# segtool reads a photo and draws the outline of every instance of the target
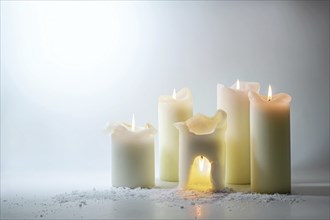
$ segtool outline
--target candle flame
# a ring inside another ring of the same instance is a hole
[[[199,168],[200,172],[203,172],[204,168],[204,161],[205,161],[202,155],[201,158],[199,160]]]
[[[175,98],[176,100],[176,91],[174,87],[173,92],[172,96],[174,100]]]
[[[269,86],[268,91],[268,95],[267,100],[270,101],[272,100],[272,89],[270,85]]]
[[[135,116],[133,113],[132,117],[132,121],[131,130],[134,131],[135,131]]]
[[[236,89],[239,90],[240,88],[240,84],[238,79],[237,78]]]

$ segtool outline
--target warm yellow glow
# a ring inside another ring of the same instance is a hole
[[[200,218],[202,215],[202,207],[200,205],[196,205],[198,206],[195,206],[195,217]]]
[[[268,95],[267,100],[270,101],[272,100],[272,90],[270,84],[268,90]]]
[[[135,116],[133,113],[132,118],[132,123],[131,127],[132,131],[135,131]]]
[[[240,88],[240,84],[238,79],[237,78],[236,89],[239,90]]]
[[[176,91],[174,87],[173,92],[172,96],[174,100],[175,98],[176,100]]]
[[[189,180],[187,186],[188,189],[199,190],[201,191],[208,190],[213,188],[210,179],[211,164],[207,158],[203,156],[199,156],[194,159],[194,160],[190,170],[189,176]]]
[[[203,172],[204,168],[204,159],[202,155],[199,160],[199,171],[202,172]]]

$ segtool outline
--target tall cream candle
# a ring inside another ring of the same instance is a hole
[[[191,91],[187,88],[183,88],[177,94],[174,90],[173,96],[160,96],[158,104],[158,112],[159,134],[159,143],[160,165],[160,179],[167,181],[178,181],[178,169],[179,139],[179,135],[178,130],[172,125],[176,122],[184,121],[191,117],[193,113],[192,98]]]
[[[287,94],[282,93],[272,96],[270,86],[268,97],[260,95],[254,92],[249,92],[249,97],[251,104],[251,108],[250,112],[251,116],[251,187],[252,192],[267,193],[287,193],[291,192],[291,174],[290,151],[290,107],[291,97]]]
[[[250,103],[247,95],[249,90],[259,92],[259,83],[253,82],[242,82],[238,81],[229,88],[228,88],[220,84],[217,87],[217,109],[223,109],[227,114],[227,118],[226,147],[226,183],[231,184],[250,184],[250,111]]]
[[[111,148],[112,154],[111,160],[112,168],[112,185],[116,187],[128,187],[132,188],[139,187],[153,187],[155,182],[154,157],[154,136],[156,131],[151,124],[147,124],[143,127],[136,127],[133,116],[132,125],[125,123],[116,123],[107,126],[107,132],[112,136],[112,144]]]

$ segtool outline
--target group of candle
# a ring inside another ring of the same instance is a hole
[[[290,139],[290,107],[291,97],[284,93],[273,95],[269,85],[268,96],[259,95],[260,84],[253,82],[242,82],[238,81],[229,88],[218,83],[217,90],[217,112],[212,118],[201,114],[193,115],[193,104],[191,91],[185,87],[176,93],[175,89],[172,96],[159,96],[158,109],[160,172],[160,179],[165,181],[178,182],[181,189],[211,189],[217,191],[222,189],[228,184],[238,185],[243,184],[251,184],[251,191],[262,193],[289,193],[291,188]],[[137,127],[133,115],[132,124],[122,123],[111,124],[106,128],[112,137],[112,185],[127,187],[152,187],[155,183],[154,137],[156,133],[156,129],[148,123],[143,127]]]

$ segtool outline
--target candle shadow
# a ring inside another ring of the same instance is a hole
[[[164,181],[158,178],[156,178],[155,182],[155,186],[152,188],[161,188],[166,189],[177,188],[178,186],[178,182],[172,182]]]
[[[291,188],[291,194],[296,195],[305,195],[324,196],[330,196],[330,184],[328,183],[301,183],[297,184],[293,184]],[[226,187],[230,189],[234,192],[244,192],[246,193],[251,192],[250,185],[238,185],[226,184]]]
[[[250,185],[248,185],[250,184],[242,185],[226,184],[226,188],[230,189],[234,192],[244,192],[246,193],[251,191]]]
[[[301,195],[306,195],[323,196],[330,196],[330,184],[328,183],[319,184],[313,183],[302,183],[298,184],[293,184],[292,187],[292,194]]]

